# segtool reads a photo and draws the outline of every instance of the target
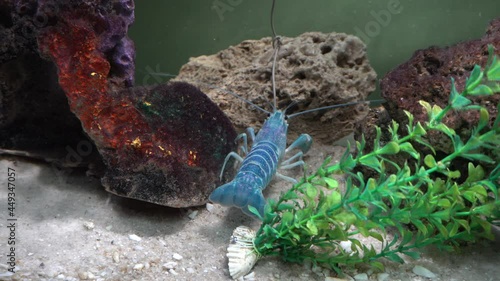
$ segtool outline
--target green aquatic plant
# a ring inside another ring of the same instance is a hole
[[[316,264],[326,265],[341,273],[340,265],[370,264],[375,269],[384,270],[379,258],[384,258],[397,262],[403,262],[401,254],[419,259],[419,248],[433,244],[444,250],[452,250],[463,243],[474,242],[482,238],[493,239],[492,225],[500,223],[500,164],[485,152],[497,153],[500,146],[500,112],[491,126],[488,111],[470,100],[471,96],[490,95],[500,92],[500,63],[491,46],[489,59],[484,71],[476,64],[462,92],[457,92],[453,80],[448,105],[444,108],[421,101],[420,103],[428,114],[428,121],[415,123],[412,114],[406,112],[408,123],[405,131],[394,120],[389,129],[391,141],[381,144],[381,129],[377,128],[372,151],[365,152],[365,140],[356,143],[358,153],[353,155],[348,147],[338,163],[332,164],[329,157],[313,175],[305,176],[295,185],[276,200],[269,200],[262,218],[254,207],[249,210],[262,219],[262,224],[253,241],[253,251],[259,256],[279,256],[289,262],[301,262],[309,260]],[[450,110],[479,110],[479,121],[466,140],[457,136],[453,130],[441,121]],[[438,158],[433,147],[425,138],[432,131],[440,132],[453,143],[453,151],[444,157]],[[459,158],[470,160],[466,174],[454,169],[452,164]],[[376,171],[378,176],[367,178],[360,172],[355,172],[355,168],[362,166]],[[399,164],[391,160],[396,155],[414,159],[414,164]],[[373,238],[381,243],[377,246],[362,244],[361,236]],[[428,147],[432,153],[423,155],[413,147],[417,144]],[[343,188],[335,175],[346,175]]]

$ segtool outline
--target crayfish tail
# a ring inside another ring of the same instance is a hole
[[[237,181],[232,181],[219,187],[212,192],[209,198],[211,202],[226,206],[233,206],[239,208],[241,208],[244,213],[252,217],[256,217],[253,213],[252,214],[247,206],[252,206],[257,209],[260,215],[263,216],[264,208],[266,201],[263,195],[261,190],[257,188],[249,186],[243,182]]]

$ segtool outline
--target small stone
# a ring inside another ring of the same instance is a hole
[[[135,246],[133,249],[136,251],[143,251],[144,249],[145,248],[139,245]]]
[[[29,254],[28,252],[28,256],[30,256],[34,255],[34,254],[30,252]]]
[[[113,226],[112,225],[108,225],[108,227],[107,225],[105,229],[109,231],[111,230]]]
[[[150,265],[147,261],[144,265],[144,267],[146,270],[150,268]]]
[[[184,258],[182,256],[176,253],[174,253],[172,257],[173,259],[177,260],[181,260]]]
[[[63,274],[59,274],[58,276],[57,274],[57,279],[65,279],[65,275]]]
[[[78,272],[78,277],[82,280],[87,280],[88,278],[88,272]]]
[[[145,266],[141,263],[137,263],[139,264],[134,265],[134,270],[142,270],[144,267]]]
[[[352,247],[351,249],[352,243],[352,242],[348,240],[346,241],[342,241],[341,240],[340,245],[344,251],[344,252],[349,253],[353,252],[352,251]]]
[[[389,274],[387,273],[380,273],[378,274],[377,275],[377,281],[387,281],[389,277]]]
[[[133,269],[136,270],[141,270],[145,267],[144,266],[143,264],[138,264],[134,265]]]
[[[192,220],[194,220],[198,213],[198,211],[196,210],[194,211],[193,211],[187,216]]]
[[[178,274],[174,269],[170,269],[169,272],[170,274],[174,275],[178,275]]]
[[[93,280],[97,278],[96,277],[93,273],[89,272],[88,273],[88,278],[89,280]]]
[[[325,277],[325,281],[348,281],[348,279],[344,279],[333,277]]]
[[[83,225],[87,230],[91,230],[95,228],[95,224],[92,222],[84,222]]]
[[[139,242],[140,240],[141,242],[142,238],[134,234],[130,234],[132,235],[129,235],[129,239],[135,241]]]
[[[207,203],[206,206],[207,211],[211,213],[212,212],[213,212],[215,208],[213,204],[209,203]]]
[[[428,278],[432,278],[431,279],[436,277],[436,274],[435,274],[426,268],[422,266],[418,265],[417,265],[413,268],[412,272],[417,275]]]
[[[362,274],[358,274],[354,276],[354,279],[357,281],[362,281],[369,280],[369,278],[367,274],[365,273],[360,273]]]
[[[116,263],[118,263],[120,260],[119,254],[118,252],[114,252],[112,256],[113,261]]]
[[[255,278],[255,274],[252,270],[252,272],[244,276],[243,279],[245,281],[253,281],[257,280]]]
[[[164,269],[168,270],[173,269],[177,266],[177,262],[172,261],[170,262],[165,263],[162,265]]]
[[[192,274],[196,272],[195,271],[193,268],[189,267],[187,268],[186,269],[187,272]]]

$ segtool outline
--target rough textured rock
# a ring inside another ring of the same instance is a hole
[[[171,207],[181,207],[201,205],[207,202],[208,196],[220,184],[219,175],[225,157],[234,147],[235,131],[227,118],[208,97],[195,87],[186,83],[177,82],[148,88],[138,87],[124,90],[115,94],[121,106],[126,103],[143,117],[139,126],[130,126],[130,131],[124,134],[124,139],[117,140],[118,148],[99,147],[108,168],[102,180],[106,190],[115,194]],[[133,119],[125,123],[123,119],[114,130],[120,130]],[[121,114],[117,105],[113,105],[112,114]],[[115,133],[111,136],[120,136]]]
[[[80,143],[91,144],[76,116],[70,112],[67,99],[64,92],[58,84],[57,68],[53,63],[40,56],[38,40],[45,33],[68,20],[81,21],[85,18],[92,22],[99,31],[98,37],[102,39],[99,47],[112,67],[108,78],[117,89],[133,84],[135,50],[132,42],[126,35],[128,26],[134,21],[134,1],[71,1],[41,0],[37,1],[0,1],[0,64],[0,147],[5,150],[27,152],[27,156],[35,156],[57,160],[62,166],[72,166],[85,164],[89,161],[65,161],[68,150],[75,150]],[[95,146],[91,151],[96,152]]]
[[[65,152],[67,159],[79,157],[98,151],[106,167],[102,182],[108,191],[123,196],[173,207],[185,207],[207,203],[209,194],[219,182],[219,172],[225,157],[234,147],[235,130],[226,116],[197,88],[186,83],[173,83],[152,88],[132,88],[135,50],[132,41],[126,37],[127,30],[134,17],[134,1],[117,0],[113,1],[99,0],[41,1],[0,1],[0,15],[5,15],[0,22],[0,33],[8,39],[0,41],[0,77],[6,77],[0,84],[0,127],[6,139],[0,142],[3,153],[10,153],[12,149],[23,150],[34,141],[37,150],[44,150],[55,139],[57,144],[65,145],[70,141],[77,152]],[[23,130],[15,131],[17,126],[22,126]]]
[[[485,65],[488,56],[487,45],[494,44],[498,56],[500,48],[500,18],[491,22],[484,37],[480,39],[470,41],[443,48],[433,47],[423,50],[416,51],[412,58],[387,74],[381,81],[382,96],[388,101],[383,106],[371,109],[365,121],[360,123],[356,126],[355,139],[360,140],[363,133],[366,141],[365,151],[371,151],[376,134],[375,125],[382,127],[381,146],[391,140],[391,135],[387,130],[393,119],[401,124],[399,128],[404,130],[404,126],[407,122],[407,117],[402,110],[406,110],[414,114],[416,121],[426,120],[427,116],[423,111],[418,101],[422,100],[444,107],[448,102],[452,77],[454,78],[459,91],[463,90],[466,79],[475,64]],[[445,117],[444,122],[451,127],[460,135],[469,135],[472,127],[477,124],[478,114],[473,110],[468,112],[452,112]],[[452,148],[451,143],[448,138],[435,132],[429,132],[428,139],[436,150],[438,158],[448,155]],[[500,96],[498,93],[492,96],[471,98],[474,102],[486,107],[489,111],[491,124],[497,113],[497,106],[500,100]],[[397,155],[387,157],[402,166],[406,161],[411,168],[415,160],[411,158],[404,158]],[[466,175],[468,160],[462,161],[458,160],[453,163],[455,168],[462,171],[462,175]],[[429,149],[414,142],[415,149],[424,155],[431,153]],[[373,176],[377,173],[370,169],[360,168],[366,177]],[[488,154],[494,159],[500,160],[494,151]],[[395,172],[392,168],[388,166],[388,172]],[[487,170],[491,167],[485,167]]]
[[[403,124],[406,123],[406,116],[402,110],[406,110],[414,114],[416,122],[424,120],[428,117],[418,102],[422,100],[444,107],[448,102],[451,85],[451,78],[455,78],[455,83],[458,91],[462,91],[466,80],[476,63],[483,67],[486,63],[488,55],[487,45],[491,44],[496,48],[495,54],[500,55],[500,18],[491,22],[486,33],[481,39],[473,40],[442,48],[436,47],[416,51],[410,59],[387,74],[381,81],[382,96],[387,100],[387,109],[391,118]],[[444,119],[445,124],[452,128],[460,135],[468,135],[472,127],[477,123],[479,116],[476,111],[463,111],[461,112],[451,112]],[[487,108],[490,114],[490,124],[492,124],[497,112],[497,105],[500,101],[500,95],[471,98],[474,102]],[[452,149],[451,143],[446,141],[438,134],[430,134],[430,140],[434,147],[447,153]]]
[[[375,89],[376,74],[369,64],[365,51],[365,45],[357,37],[339,33],[326,34],[310,31],[295,38],[282,37],[283,45],[279,53],[276,74],[278,109],[283,109],[293,102],[298,102],[288,110],[287,114],[324,106],[363,100]],[[181,68],[177,80],[197,83],[224,111],[235,125],[240,128],[251,126],[258,128],[267,116],[228,94],[212,87],[216,86],[234,92],[246,99],[270,111],[272,110],[269,105],[272,100],[271,70],[273,50],[270,37],[259,40],[248,40],[213,55],[193,58]],[[290,121],[290,140],[302,133],[310,133],[315,140],[330,143],[352,131],[354,124],[364,118],[369,108],[365,104],[330,110],[320,111],[299,116]]]

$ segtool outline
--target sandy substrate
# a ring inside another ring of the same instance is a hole
[[[238,225],[246,225],[258,229],[258,223],[243,215],[239,210],[226,208],[216,205],[209,211],[206,206],[188,209],[172,209],[120,198],[109,194],[101,187],[98,179],[87,177],[84,171],[72,170],[62,172],[45,163],[32,162],[19,158],[0,158],[0,179],[2,186],[0,193],[0,280],[230,280],[225,253],[232,232]],[[431,280],[413,273],[412,269],[418,264],[438,275],[434,280],[500,280],[500,234],[496,231],[497,242],[487,242],[464,248],[460,253],[443,253],[433,249],[425,249],[422,259],[402,265],[386,262],[386,274],[373,273],[365,268],[345,270],[350,275],[361,279],[360,273],[368,273],[369,280]],[[274,258],[266,258],[259,261],[254,269],[256,280],[333,280],[325,277],[334,276],[330,271],[305,265],[284,263]],[[17,274],[6,277],[8,247],[6,173],[8,167],[16,169],[16,208],[17,226],[15,231],[17,267]],[[315,146],[306,161],[316,167],[326,155],[341,149],[328,146]],[[287,182],[275,181],[268,196],[274,196],[287,187]]]

